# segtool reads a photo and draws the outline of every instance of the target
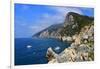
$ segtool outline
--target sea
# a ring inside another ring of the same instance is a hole
[[[61,41],[61,40],[50,38],[15,38],[15,51],[14,49],[15,53],[14,55],[15,59],[15,65],[29,65],[40,64],[44,64],[48,63],[48,60],[46,56],[47,50],[50,46],[53,50],[55,52],[58,54],[62,52],[65,48],[69,47],[69,43]]]

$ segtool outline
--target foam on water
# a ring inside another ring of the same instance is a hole
[[[56,47],[55,50],[60,50],[60,47]]]

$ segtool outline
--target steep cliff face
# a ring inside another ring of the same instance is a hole
[[[65,41],[70,42],[70,47],[67,48],[59,54],[55,53],[52,49],[53,48],[48,48],[46,56],[47,57],[49,61],[48,63],[56,63],[69,62],[73,62],[88,61],[93,61],[94,59],[94,18],[92,17],[84,16],[73,12],[69,12],[67,15],[65,20],[64,23],[55,25],[53,25],[34,35],[33,34],[33,38],[34,36],[44,38],[55,38],[62,39],[60,40],[67,42]]]
[[[63,42],[64,41],[70,42],[70,47],[67,48],[59,54],[57,54],[51,49],[53,48],[50,48],[51,52],[50,54],[49,52],[49,48],[47,52],[47,58],[49,59],[50,58],[49,62],[47,63],[59,63],[74,62],[89,61],[93,61],[94,59],[94,22],[93,17],[84,16],[74,13],[72,13],[72,12],[68,14],[64,23],[62,28],[60,32],[61,34],[60,33]],[[52,55],[54,57],[52,58],[49,56],[48,55]],[[51,54],[52,53],[54,54]]]
[[[34,37],[47,38],[55,38],[62,39],[63,36],[71,36],[75,34],[80,32],[80,29],[86,25],[90,24],[93,20],[93,17],[84,16],[73,12],[69,12],[66,17],[64,23],[60,24],[51,25],[51,26],[39,32],[32,36]]]
[[[76,34],[69,38],[72,38],[73,42],[72,41],[70,47],[67,48],[59,54],[56,54],[52,49],[51,47],[50,50],[48,48],[47,55],[51,55],[54,57],[52,58],[51,59],[50,56],[47,56],[48,60],[50,58],[50,59],[48,63],[61,63],[65,62],[63,63],[70,62],[74,62],[89,61],[93,61],[94,59],[94,25],[92,24],[85,26],[82,28],[81,29],[79,33],[80,34]]]

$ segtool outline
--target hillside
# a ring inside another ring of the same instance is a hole
[[[85,26],[86,25],[91,24],[93,21],[93,17],[84,16],[73,12],[69,12],[67,15],[65,20],[64,23],[60,24],[56,24],[52,25],[49,27],[39,32],[32,36],[34,37],[47,38],[56,38],[60,39],[64,36],[71,36],[75,34],[80,32],[81,28]]]
[[[59,54],[55,53],[50,46],[50,48],[48,48],[46,56],[47,57],[49,62],[47,63],[59,63],[74,62],[89,61],[93,61],[94,59],[94,21],[93,17],[83,16],[76,13],[72,13],[72,12],[68,14],[64,23],[64,26],[61,31],[62,41],[65,41],[70,42],[70,47],[67,48]]]
[[[64,63],[69,62],[73,62],[88,61],[93,61],[94,59],[94,18],[92,17],[81,15],[77,13],[71,12],[69,12],[66,16],[64,23],[60,24],[56,24],[49,27],[37,33],[38,34],[33,35],[33,37],[46,38],[56,38],[61,40],[65,42],[70,42],[70,47],[67,48],[59,54],[55,53],[50,46],[50,48],[48,48],[46,56],[48,59],[48,63],[59,63],[66,62]]]

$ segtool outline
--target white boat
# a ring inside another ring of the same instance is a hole
[[[27,48],[31,48],[32,46],[31,45],[27,45]]]

